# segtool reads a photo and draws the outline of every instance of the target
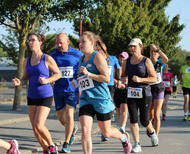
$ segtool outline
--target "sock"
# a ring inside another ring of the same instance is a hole
[[[12,148],[12,144],[10,144],[10,147],[8,151]]]
[[[135,142],[134,145],[140,145],[140,142]]]
[[[184,117],[185,116],[189,115],[186,113],[188,112],[184,113]]]
[[[54,147],[55,145],[54,144],[50,146],[47,148],[50,149]]]
[[[121,127],[119,128],[125,132],[125,128],[123,127]]]
[[[123,137],[121,141],[124,142],[126,139],[126,135],[123,134]]]
[[[190,116],[190,113],[187,115]]]

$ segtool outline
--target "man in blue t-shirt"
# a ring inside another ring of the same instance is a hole
[[[79,58],[82,56],[82,53],[79,51],[70,47],[69,46],[69,40],[66,34],[65,33],[61,33],[57,35],[56,39],[56,43],[57,49],[51,51],[49,55],[53,57],[57,64],[60,70],[61,74],[61,78],[55,82],[54,87],[54,98],[56,111],[58,118],[61,123],[61,124],[65,126],[65,141],[63,144],[62,150],[60,150],[64,153],[69,153],[70,151],[70,146],[74,141],[74,136],[77,130],[77,125],[74,124],[74,110],[77,104],[78,98],[78,87],[77,89],[73,88],[72,84],[71,83],[72,80],[77,78],[77,74]]]

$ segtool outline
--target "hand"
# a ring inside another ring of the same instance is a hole
[[[155,44],[150,44],[150,48],[152,52],[153,51],[156,52],[157,48]]]
[[[20,84],[20,80],[18,78],[14,78],[13,80],[12,78],[12,84],[15,86],[19,86]]]
[[[132,79],[134,82],[140,83],[141,82],[141,78],[140,78],[137,76],[133,76]]]
[[[121,81],[119,79],[116,85],[116,88],[121,88]]]
[[[47,79],[43,77],[39,77],[39,79],[38,79],[41,84],[48,84],[48,83]]]
[[[86,67],[82,66],[80,68],[80,73],[84,74],[85,75],[89,74],[88,73],[88,69],[87,71]]]

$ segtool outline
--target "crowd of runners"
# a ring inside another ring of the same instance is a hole
[[[96,117],[101,134],[101,141],[109,141],[109,138],[113,138],[118,139],[121,143],[125,154],[141,152],[142,150],[139,138],[139,121],[146,130],[147,135],[150,139],[150,143],[154,147],[159,145],[159,140],[158,138],[161,124],[160,115],[162,113],[162,120],[166,120],[167,104],[169,98],[172,92],[175,99],[177,96],[177,87],[178,83],[182,83],[184,98],[184,121],[190,120],[190,106],[189,102],[190,88],[190,58],[188,55],[186,59],[187,64],[181,67],[180,72],[180,81],[178,81],[177,76],[169,72],[168,59],[167,55],[156,44],[150,44],[150,58],[143,55],[143,42],[138,38],[133,38],[129,43],[130,56],[125,50],[118,55],[114,56],[108,54],[106,44],[102,41],[101,37],[89,31],[85,31],[79,38],[79,47],[80,51],[69,46],[69,39],[65,33],[58,34],[56,38],[56,44],[57,48],[48,54],[43,54],[43,43],[46,38],[42,35],[34,33],[29,36],[28,45],[32,53],[30,57],[26,58],[23,65],[24,71],[22,79],[14,78],[12,81],[14,86],[20,86],[29,83],[27,97],[28,112],[33,131],[35,136],[43,150],[43,154],[47,154],[70,153],[72,148],[71,146],[74,142],[74,138],[78,128],[74,121],[74,110],[79,102],[79,118],[82,135],[81,134],[82,147],[84,154],[92,154],[92,140],[91,133],[94,117]],[[55,107],[58,119],[65,128],[65,138],[61,150],[56,146],[53,141],[50,133],[45,124],[54,99]],[[8,154],[20,154],[17,141],[13,140],[8,142],[0,140],[0,147],[6,150]],[[125,129],[128,118],[128,113],[130,117],[130,130],[133,140],[133,146]],[[117,117],[120,127],[116,128],[112,127],[111,122],[115,111],[117,113]]]

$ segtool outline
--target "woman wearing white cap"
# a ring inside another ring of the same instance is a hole
[[[146,128],[151,135],[150,134],[152,145],[153,146],[157,146],[158,144],[158,139],[157,135],[156,135],[151,122],[149,122],[148,117],[149,108],[151,101],[152,98],[151,91],[149,84],[152,83],[156,82],[156,73],[155,73],[153,65],[150,59],[142,55],[141,50],[142,52],[143,46],[142,42],[139,38],[135,38],[131,40],[129,44],[132,55],[131,57],[127,59],[126,63],[122,66],[122,76],[128,76],[128,85],[127,100],[128,108],[130,116],[130,127],[131,131],[134,141],[135,142],[133,147],[132,152],[140,152],[142,151],[139,139],[139,135],[138,116],[138,109],[140,112],[140,121],[142,125]]]

